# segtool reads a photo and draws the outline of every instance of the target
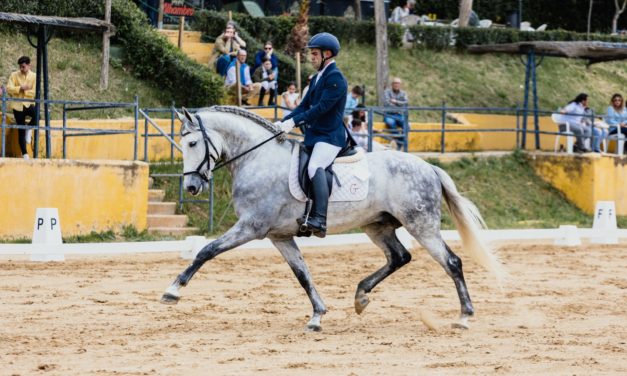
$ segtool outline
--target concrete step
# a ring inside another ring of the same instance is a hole
[[[148,201],[151,202],[162,202],[165,196],[165,191],[160,189],[149,189],[148,194]]]
[[[198,232],[198,228],[192,227],[157,227],[153,228],[149,228],[148,231],[151,234],[163,235],[180,236],[190,235]]]
[[[188,224],[188,219],[187,215],[175,215],[162,214],[154,215],[147,215],[147,224],[148,228],[179,227],[184,227]]]
[[[177,203],[171,202],[148,202],[148,215],[167,214],[171,215],[175,214],[176,210]]]

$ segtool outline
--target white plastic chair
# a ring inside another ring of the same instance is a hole
[[[520,23],[520,30],[523,31],[533,31],[535,30],[531,27],[531,23],[526,21]]]
[[[535,31],[545,31],[548,25],[547,24],[543,24],[541,25],[535,29],[537,30]]]
[[[493,22],[489,19],[483,19],[479,21],[479,27],[482,28],[490,28]]]
[[[568,154],[572,154],[575,141],[574,133],[570,131],[570,128],[568,122],[563,121],[562,115],[558,113],[553,113],[551,116],[552,121],[558,126],[558,133],[555,139],[554,152],[558,151],[560,136],[565,134],[566,138],[566,151]],[[565,125],[565,131],[560,131],[560,125]]]
[[[624,145],[626,141],[625,135],[620,132],[615,134],[610,135],[607,137],[607,141],[616,141],[617,145],[617,155],[622,156],[624,152]],[[607,153],[607,147],[606,145],[605,150]]]

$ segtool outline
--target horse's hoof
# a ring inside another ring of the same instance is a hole
[[[306,327],[306,331],[311,332],[318,332],[322,331],[322,329],[320,325],[312,324],[308,324]]]
[[[163,304],[169,305],[173,305],[177,304],[180,299],[180,297],[168,293],[164,293],[160,301]]]
[[[357,314],[361,314],[365,309],[369,303],[369,299],[367,295],[363,293],[360,294],[358,293],[355,298],[355,303],[354,301],[355,309],[355,310]]]
[[[461,318],[460,316],[459,322],[455,323],[452,324],[452,327],[458,329],[462,329],[467,330],[469,329],[468,318],[467,316],[462,316]]]

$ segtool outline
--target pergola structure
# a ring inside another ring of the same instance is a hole
[[[75,18],[48,16],[42,16],[13,13],[0,12],[0,22],[5,22],[26,25],[29,29],[28,41],[37,51],[36,78],[36,92],[35,99],[41,99],[42,81],[43,83],[44,112],[46,131],[46,156],[50,158],[51,150],[50,122],[49,105],[49,86],[48,63],[48,55],[47,44],[52,36],[55,29],[63,29],[96,32],[107,33],[111,34],[115,32],[114,26],[108,22],[93,18]],[[40,116],[40,102],[36,101],[36,124],[39,124]],[[36,158],[38,151],[38,132],[35,132],[35,142],[34,155]],[[37,40],[33,42],[32,37],[35,36]],[[104,52],[108,57],[108,51]]]
[[[521,55],[521,60],[526,67],[525,76],[525,86],[523,110],[524,111],[522,129],[521,148],[526,148],[527,117],[529,109],[529,93],[531,85],[533,103],[535,138],[536,149],[540,149],[540,139],[538,113],[537,78],[536,70],[545,56],[572,58],[578,58],[588,60],[588,65],[601,62],[627,59],[627,43],[615,43],[592,41],[574,41],[570,42],[562,41],[531,41],[514,43],[479,45],[472,45],[468,47],[468,52],[477,54],[494,53],[503,53]],[[527,55],[526,61],[523,60],[522,55]],[[539,54],[539,61],[535,60]]]

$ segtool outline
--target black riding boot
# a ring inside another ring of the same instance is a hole
[[[260,90],[259,95],[258,106],[263,106],[263,100],[266,92],[265,88],[261,87]]]
[[[269,92],[268,106],[272,106],[275,105],[276,101],[276,89],[270,89]]]
[[[312,185],[311,190],[312,188],[313,203],[311,212],[306,224],[309,230],[311,230],[315,236],[323,238],[326,236],[326,222],[329,194],[329,188],[328,183],[324,169],[318,168],[314,176],[311,180]]]

